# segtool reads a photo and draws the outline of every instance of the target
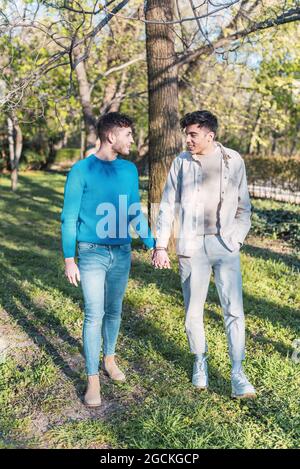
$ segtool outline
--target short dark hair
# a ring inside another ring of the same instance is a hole
[[[113,130],[113,128],[118,127],[124,128],[125,127],[130,127],[133,131],[134,127],[134,123],[132,119],[126,115],[116,112],[111,112],[103,115],[98,119],[96,127],[97,127],[97,133],[100,141],[105,141],[107,138],[107,133]]]
[[[205,127],[216,134],[218,127],[218,121],[217,117],[210,112],[206,110],[200,110],[202,111],[197,111],[189,113],[186,114],[180,121],[180,125],[182,130],[184,130],[187,126],[192,125],[198,124],[201,127]]]

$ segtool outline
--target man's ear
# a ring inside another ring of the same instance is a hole
[[[210,132],[209,134],[209,138],[210,142],[214,141],[215,137],[215,133],[214,132]]]
[[[115,141],[116,135],[115,137],[114,131],[113,133],[112,131],[108,133],[107,136],[107,141],[111,144],[113,144]]]

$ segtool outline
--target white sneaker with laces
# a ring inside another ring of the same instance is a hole
[[[196,358],[193,365],[193,370],[192,383],[197,389],[202,390],[206,390],[208,387],[208,379],[207,362],[207,358],[205,357],[200,360],[200,359],[196,357]]]
[[[238,371],[240,372],[232,372],[231,375],[232,394],[232,398],[238,399],[247,398],[255,398],[256,396],[256,391],[255,389],[249,381],[246,376],[242,370]]]

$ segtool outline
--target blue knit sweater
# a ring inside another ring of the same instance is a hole
[[[138,181],[138,173],[135,165],[131,162],[118,157],[112,161],[101,160],[94,155],[90,156],[75,163],[68,174],[65,186],[64,204],[61,216],[62,243],[64,258],[75,257],[76,249],[76,241],[113,245],[125,244],[131,242],[131,237],[129,233],[130,222],[135,231],[142,239],[147,248],[155,247],[155,241],[148,226],[147,220],[141,211]]]

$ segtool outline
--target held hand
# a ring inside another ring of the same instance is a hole
[[[166,250],[162,250],[156,249],[158,250],[154,250],[152,254],[152,264],[155,268],[164,269],[170,269],[171,267],[169,258],[168,254]]]
[[[65,261],[65,274],[68,279],[69,282],[77,287],[78,286],[77,281],[80,282],[80,273],[77,264],[75,263],[74,258],[66,258]]]

